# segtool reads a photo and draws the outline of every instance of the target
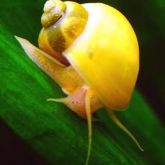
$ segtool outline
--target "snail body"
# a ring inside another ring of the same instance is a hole
[[[142,151],[142,148],[134,137],[121,123],[114,114],[114,110],[123,110],[128,106],[136,81],[139,69],[139,49],[136,36],[132,27],[126,18],[118,11],[112,7],[101,3],[95,3],[77,4],[79,3],[69,1],[63,2],[59,0],[49,0],[45,3],[44,12],[41,18],[43,28],[41,30],[38,41],[39,43],[39,48],[35,47],[31,43],[24,39],[17,37],[18,40],[28,55],[36,64],[59,84],[64,92],[68,96],[65,98],[56,99],[52,98],[47,100],[64,103],[66,105],[73,111],[83,118],[87,118],[88,124],[88,133],[89,137],[88,152],[86,163],[88,165],[91,150],[92,122],[92,114],[101,107],[106,107],[107,110],[115,123],[127,133]]]

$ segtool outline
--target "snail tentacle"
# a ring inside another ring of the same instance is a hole
[[[92,93],[90,89],[89,88],[86,92],[85,99],[85,108],[87,117],[88,129],[88,149],[87,154],[86,161],[85,165],[88,165],[89,164],[90,154],[91,156],[92,142],[92,116],[91,107],[91,103]]]
[[[125,132],[134,142],[141,151],[145,151],[144,150],[141,146],[140,144],[132,133],[124,126],[115,114],[114,112],[111,112],[109,113],[111,117],[115,124]]]

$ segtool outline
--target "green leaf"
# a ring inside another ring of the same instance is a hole
[[[47,102],[46,99],[50,97],[60,98],[63,94],[56,83],[52,80],[35,65],[26,55],[14,37],[16,35],[26,38],[36,44],[40,27],[40,16],[42,12],[42,8],[44,1],[37,1],[33,2],[32,0],[27,1],[16,0],[12,2],[8,0],[1,0],[0,9],[0,84],[0,116],[13,130],[20,137],[46,159],[49,164],[56,164],[69,165],[84,164],[87,151],[87,125],[86,121],[81,119],[63,105],[56,103]],[[128,109],[124,112],[118,112],[117,114],[121,120],[133,133],[137,138],[144,149],[144,152],[141,152],[125,133],[122,132],[111,120],[104,109],[100,110],[96,114],[100,121],[93,123],[93,139],[92,152],[90,164],[97,165],[103,164],[107,165],[111,164],[116,165],[132,165],[136,164],[140,165],[165,164],[164,154],[165,152],[165,130],[149,105],[138,91],[135,89],[132,100]]]

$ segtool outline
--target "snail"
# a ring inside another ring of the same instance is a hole
[[[141,150],[143,150],[139,143],[132,134],[118,119],[114,112],[116,110],[125,110],[130,101],[132,93],[134,89],[139,70],[139,49],[136,35],[129,21],[116,9],[108,5],[101,3],[91,3],[81,4],[71,1],[49,0],[44,4],[43,14],[41,18],[42,28],[40,32],[38,40],[39,48],[36,47],[24,38],[16,37],[28,56],[46,73],[56,82],[57,82],[67,96],[64,98],[49,98],[48,101],[53,101],[63,103],[67,106],[74,112],[82,118],[87,119],[88,123],[88,149],[86,161],[86,165],[89,163],[92,141],[92,114],[102,107],[105,107],[112,119],[122,130],[126,132]]]

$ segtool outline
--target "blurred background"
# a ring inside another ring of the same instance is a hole
[[[99,1],[110,5],[114,7],[120,11],[125,15],[132,25],[136,33],[139,42],[140,50],[140,71],[137,83],[137,87],[143,95],[149,104],[154,109],[155,113],[160,120],[163,125],[165,124],[165,0],[124,0],[101,0]],[[0,161],[4,161],[7,165],[12,164],[16,164],[39,165],[46,164],[44,160],[41,157],[31,150],[31,148],[24,142],[1,120],[0,123],[0,151],[1,159]],[[33,2],[30,7],[29,2],[18,0],[11,2],[0,0],[0,24],[4,25],[6,29],[18,35],[18,29],[14,28],[12,24],[19,24],[19,20],[15,22],[6,23],[5,14],[7,18],[9,15],[4,12],[13,12],[13,17],[16,12],[17,8],[12,7],[14,3],[19,5],[25,3],[23,10],[31,10],[28,12],[33,12],[35,16],[34,20],[36,24],[40,24],[40,17],[42,13],[42,9],[44,1],[39,2],[39,0]],[[76,1],[80,3],[84,3],[88,1]],[[38,34],[34,33],[36,39]],[[97,2],[93,0],[87,2]],[[28,31],[27,34],[23,34],[28,37]],[[36,5],[40,4],[40,6]],[[30,35],[32,35],[32,31]],[[36,40],[33,41],[36,42]]]

